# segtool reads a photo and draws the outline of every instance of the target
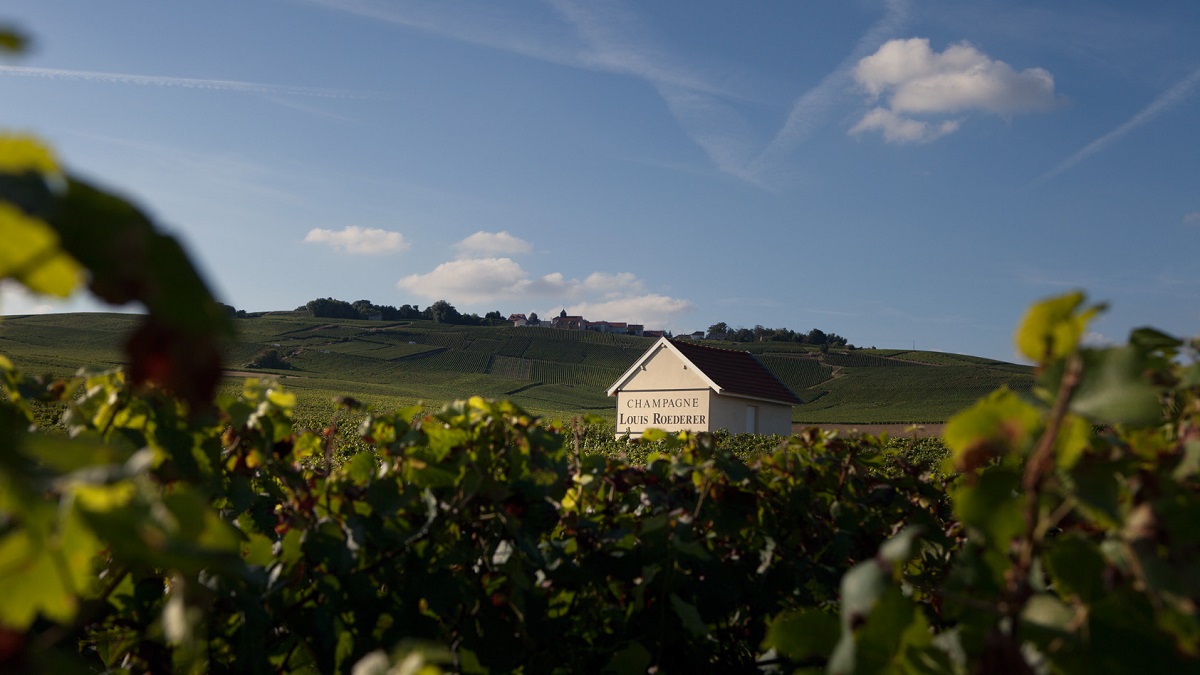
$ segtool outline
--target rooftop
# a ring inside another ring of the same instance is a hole
[[[669,340],[670,344],[678,350],[683,356],[727,393],[794,404],[799,404],[803,402],[750,352],[709,347],[686,341]]]

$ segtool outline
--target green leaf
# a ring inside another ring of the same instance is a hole
[[[606,674],[621,675],[628,673],[644,673],[652,665],[653,655],[639,642],[633,641],[614,653],[601,672]]]
[[[1071,400],[1071,410],[1097,423],[1139,426],[1152,424],[1161,420],[1162,412],[1157,389],[1144,378],[1146,365],[1143,357],[1137,350],[1129,347],[1117,347],[1100,350],[1085,350],[1081,353],[1084,362],[1082,379]]]
[[[833,615],[815,608],[806,607],[781,614],[769,623],[766,636],[763,645],[763,649],[774,649],[784,656],[797,661],[815,658],[828,658],[838,641],[841,629],[838,618]]]
[[[373,453],[365,452],[359,452],[347,462],[343,465],[343,469],[348,477],[357,485],[365,485],[370,482],[375,473],[377,466],[376,458]]]
[[[1031,306],[1022,320],[1015,335],[1015,340],[1018,351],[1027,358],[1041,364],[1066,357],[1077,349],[1091,319],[1104,307],[1096,306],[1080,309],[1086,298],[1083,293],[1078,291],[1046,299]]]
[[[267,399],[274,405],[285,410],[290,410],[296,405],[296,396],[292,393],[283,391],[281,388],[273,387],[266,390]]]
[[[59,170],[58,163],[49,147],[31,136],[18,134],[0,133],[0,173],[17,175],[30,173],[37,174],[57,174]],[[8,190],[0,190],[0,199],[10,200],[11,194]]]
[[[1195,388],[1200,387],[1200,363],[1195,363],[1184,369],[1181,375],[1180,385],[1184,387]]]
[[[1019,492],[1020,476],[1010,467],[994,467],[979,474],[973,482],[960,479],[950,491],[955,513],[962,523],[977,529],[984,535],[992,548],[1003,553],[1007,553],[1012,539],[1021,534],[1025,527],[1022,507],[1024,498]]]
[[[0,278],[13,278],[34,292],[64,297],[70,294],[82,281],[82,272],[78,263],[61,249],[58,234],[43,221],[28,216],[6,203],[0,202],[0,229],[5,235],[0,241]]]
[[[1052,541],[1044,556],[1044,563],[1058,593],[1063,597],[1078,596],[1084,603],[1094,603],[1103,597],[1105,584],[1103,576],[1106,566],[1103,556],[1095,545],[1079,533],[1070,533]]]
[[[1055,455],[1057,464],[1060,469],[1068,470],[1075,465],[1086,450],[1090,447],[1091,437],[1091,425],[1077,416],[1068,415],[1064,420],[1056,441]]]
[[[96,438],[80,435],[70,439],[62,436],[42,434],[30,434],[23,437],[20,448],[23,453],[55,471],[65,473],[92,466],[119,465],[125,463],[133,454],[133,450],[103,443]]]
[[[1075,465],[1070,474],[1072,493],[1078,501],[1079,511],[1104,527],[1115,527],[1122,519],[1122,510],[1120,502],[1120,492],[1121,488],[1119,478],[1120,465],[1116,462],[1109,461],[1091,460]]]
[[[1024,452],[1031,442],[1035,431],[1041,423],[1041,415],[1037,408],[1024,401],[1016,394],[1006,388],[1001,388],[953,417],[947,422],[943,435],[944,441],[951,453],[950,462],[953,470],[970,471],[986,464],[994,458],[1015,452]]]
[[[1024,622],[1050,631],[1066,633],[1074,617],[1074,612],[1054,595],[1039,593],[1030,597],[1022,611],[1020,619]]]
[[[241,545],[241,555],[248,565],[269,566],[275,559],[272,540],[267,537],[256,532],[248,532],[244,534],[248,540]]]
[[[853,627],[847,627],[844,620],[840,643],[836,646],[828,666],[831,673],[877,673],[901,669],[891,668],[909,642],[916,646],[928,645],[931,639],[924,617],[909,598],[905,597],[898,586],[887,584],[868,614],[861,615]]]
[[[1145,353],[1156,351],[1163,351],[1172,353],[1183,344],[1179,339],[1153,328],[1143,327],[1131,332],[1129,340],[1130,345]]]
[[[27,504],[20,529],[11,529],[0,537],[0,620],[1,624],[21,630],[26,629],[39,614],[55,621],[67,623],[74,617],[81,599],[90,596],[88,592],[95,583],[93,564],[97,555],[104,547],[72,508],[60,511],[50,503]]]
[[[702,637],[706,635],[710,632],[708,627],[703,620],[699,612],[695,606],[679,598],[675,593],[670,594],[670,602],[674,611],[680,619],[684,627],[693,635],[697,637]]]
[[[661,429],[655,428],[649,428],[642,433],[641,440],[644,443],[650,443],[667,439],[670,435],[669,433]]]

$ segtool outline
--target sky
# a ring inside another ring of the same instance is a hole
[[[33,37],[27,54],[0,60],[0,129],[37,134],[72,172],[131,199],[183,242],[219,299],[247,311],[287,310],[321,297],[424,306],[443,298],[465,313],[567,313],[684,333],[715,324],[832,331],[863,347],[938,350],[1016,361],[1012,332],[1029,303],[1077,288],[1110,307],[1088,339],[1097,344],[1123,342],[1132,328],[1149,325],[1179,336],[1200,335],[1200,3],[1169,1],[762,0],[758,2],[366,0],[214,0],[203,2],[6,0],[0,19]],[[0,294],[0,313],[109,310],[83,296],[60,303],[7,285]]]

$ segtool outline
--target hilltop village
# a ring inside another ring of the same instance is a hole
[[[507,319],[514,327],[541,326],[569,330],[589,330],[598,332],[633,335],[647,337],[664,337],[665,331],[659,330],[646,330],[643,325],[624,322],[596,321],[590,321],[579,315],[568,315],[564,308],[558,316],[553,317],[549,322],[540,321],[535,312],[529,315],[521,314],[511,314]]]

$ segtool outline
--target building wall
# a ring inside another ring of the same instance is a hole
[[[768,435],[772,434],[787,437],[792,436],[792,406],[788,405],[774,404],[763,402],[760,408],[760,428],[756,433]]]
[[[708,383],[699,373],[692,371],[672,352],[665,347],[660,347],[656,353],[643,364],[643,369],[627,382],[621,391],[648,391],[709,389]]]
[[[616,431],[618,436],[628,434],[636,438],[649,428],[656,428],[671,432],[688,431],[711,431],[710,390],[685,390],[671,389],[652,391],[618,391],[617,396]]]
[[[712,395],[710,408],[712,418],[710,430],[724,429],[732,433],[755,433],[768,435],[773,434],[784,436],[791,436],[791,406],[788,405],[724,395]],[[754,408],[752,418],[757,428],[748,428],[752,417],[747,414],[748,408]]]

